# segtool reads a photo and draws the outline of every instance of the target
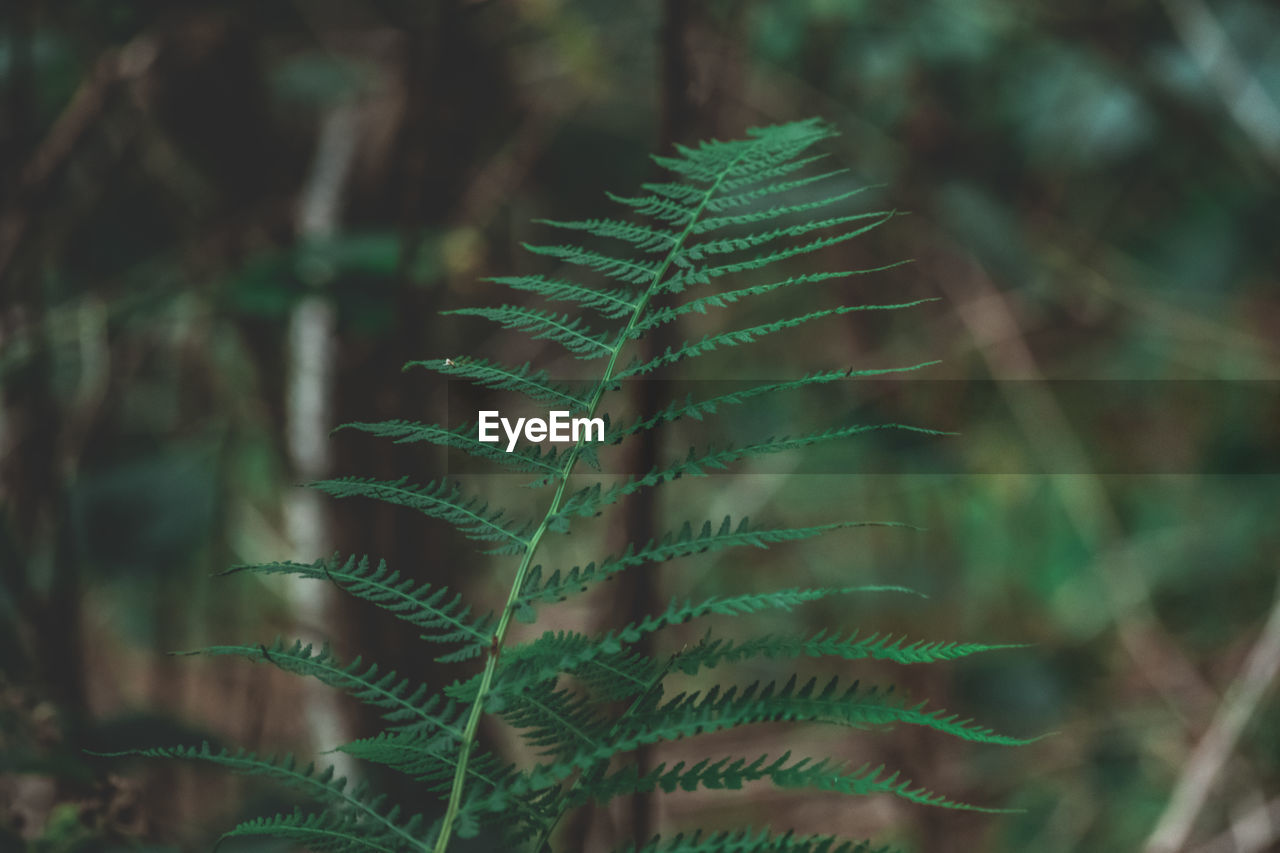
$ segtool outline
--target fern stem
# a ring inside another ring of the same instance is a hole
[[[569,480],[586,440],[585,435],[566,456],[559,484],[545,515],[528,541],[493,636],[494,650],[488,656],[464,731],[449,799],[433,853],[446,853],[456,819],[461,808],[467,773],[469,754],[474,744],[485,702],[491,689],[499,655],[528,572],[542,538],[560,509]],[[688,223],[656,271],[644,293],[638,300],[625,328],[620,331],[612,346],[609,360],[588,404],[586,417],[593,417],[613,377],[618,359],[648,304],[707,206],[725,178],[738,164],[746,153],[745,148],[721,170],[690,217]]]

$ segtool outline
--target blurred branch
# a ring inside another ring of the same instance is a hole
[[[1043,382],[1043,375],[1020,330],[1019,322],[1006,298],[990,280],[975,259],[966,255],[969,275],[957,275],[951,266],[937,276],[995,380],[1023,379],[1023,396],[1006,398],[1024,433],[1045,461],[1047,470],[1091,472],[1090,461],[1054,395]],[[1191,728],[1197,728],[1217,698],[1167,635],[1154,612],[1145,580],[1131,563],[1112,571],[1103,571],[1097,559],[1091,565],[1103,591],[1121,643],[1139,671]],[[1123,529],[1113,502],[1096,475],[1049,477],[1080,537],[1097,553],[1122,554]]]
[[[335,309],[329,300],[320,294],[303,298],[290,315],[287,379],[287,445],[296,475],[306,482],[327,476],[331,467],[328,434],[332,422]],[[342,200],[357,148],[361,115],[354,102],[347,99],[330,110],[323,122],[313,164],[299,202],[297,232],[302,243],[322,247],[337,231]],[[299,560],[308,560],[330,552],[329,521],[319,493],[312,489],[296,489],[286,497],[285,514],[287,537]],[[305,704],[309,733],[317,749],[348,740],[337,703],[332,693],[317,683],[308,683]],[[328,585],[297,582],[288,586],[290,603],[301,623],[323,625],[332,606],[333,593]],[[337,774],[354,778],[351,758],[335,752],[333,759]],[[303,637],[304,642],[320,643],[321,637]],[[315,275],[326,273],[320,261]]]
[[[531,111],[505,145],[483,164],[464,190],[457,205],[459,222],[481,229],[485,228],[504,204],[523,184],[563,122],[577,107],[582,98],[573,101],[531,106]]]
[[[113,94],[121,83],[133,84],[149,72],[159,49],[157,39],[150,35],[141,35],[129,42],[122,50],[108,50],[99,58],[21,170],[8,208],[0,212],[0,282],[12,262],[34,216],[40,209],[55,177],[70,159],[107,107]]]
[[[1051,223],[1059,233],[1055,240],[1044,243],[1042,250],[1071,274],[1063,276],[1063,282],[1079,285],[1089,291],[1152,321],[1157,328],[1175,338],[1178,344],[1170,358],[1179,358],[1186,368],[1203,371],[1211,366],[1213,360],[1199,356],[1202,351],[1220,356],[1227,353],[1238,359],[1247,359],[1253,371],[1247,378],[1271,379],[1280,376],[1280,346],[1239,326],[1217,320],[1214,316],[1182,307],[1156,289],[1128,282],[1151,281],[1159,277],[1128,254],[1113,246],[1072,231],[1066,223],[1043,216],[1042,222]],[[1085,258],[1094,253],[1101,254],[1102,264],[1093,265]],[[1114,270],[1123,274],[1123,280],[1117,275],[1105,270]]]
[[[1249,71],[1239,53],[1235,50],[1222,27],[1202,0],[1161,0],[1163,5],[1187,51],[1218,92],[1231,117],[1256,147],[1264,160],[1280,173],[1280,109],[1267,93],[1259,81]]]
[[[1192,853],[1265,853],[1280,837],[1280,797],[1260,803],[1235,817],[1230,828],[1209,842],[1195,849]]]
[[[1084,273],[1093,291],[1159,322],[1161,328],[1220,352],[1223,347],[1259,361],[1265,366],[1263,378],[1275,376],[1280,352],[1272,342],[1201,312],[1186,310],[1151,286],[1143,290],[1115,282],[1081,259],[1101,250],[1108,265],[1120,268],[1132,279],[1155,285],[1162,284],[1157,274],[1120,249],[1072,232],[1068,224],[1042,208],[1037,213],[1038,225],[1053,225],[1055,242],[1046,245],[1064,266],[1072,266],[1072,281],[1082,280],[1078,273]],[[906,146],[850,108],[848,102],[834,97],[782,68],[770,67],[767,74],[759,71],[745,90],[747,105],[753,110],[777,120],[795,113],[797,104],[832,118],[849,131],[849,149],[863,151],[863,157],[900,167],[907,158]],[[1088,244],[1088,252],[1081,251],[1079,245]]]
[[[1082,539],[1128,564],[1106,572],[1099,560],[1092,568],[1107,594],[1106,599],[1121,645],[1140,671],[1190,729],[1202,725],[1218,698],[1165,632],[1153,610],[1145,581],[1131,569],[1133,556],[1121,549],[1123,537],[1118,514],[1097,476],[1053,477],[1053,483]],[[966,291],[951,267],[937,276],[995,378],[1044,379],[1025,340],[1025,330],[1003,294],[970,256],[970,285],[979,295]],[[859,143],[880,148],[880,159],[897,163],[904,157],[902,146],[856,115],[845,105],[781,69],[771,69],[771,75],[758,77],[746,91],[760,102],[753,105],[765,114],[786,115],[798,102],[858,127]],[[1056,470],[1090,471],[1089,460],[1052,393],[1041,383],[1023,383],[1038,390],[1020,406],[1011,405],[1026,434],[1042,452],[1052,451],[1069,457]],[[935,228],[934,241],[949,241],[948,237]],[[1214,328],[1215,334],[1226,335],[1226,329]]]
[[[38,209],[52,177],[68,160],[82,138],[106,106],[110,94],[119,80],[119,54],[111,50],[98,60],[93,69],[77,88],[70,101],[21,171],[9,206],[0,216],[0,280],[4,279],[6,271],[22,242],[34,213]]]
[[[1186,764],[1167,805],[1150,836],[1144,849],[1148,853],[1170,853],[1183,849],[1194,823],[1228,759],[1236,747],[1243,729],[1258,708],[1280,670],[1280,588],[1275,602],[1260,636],[1247,657],[1240,673],[1228,689],[1205,734],[1195,748]]]

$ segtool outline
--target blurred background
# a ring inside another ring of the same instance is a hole
[[[581,0],[190,2],[10,0],[0,12],[0,850],[204,850],[237,820],[289,806],[288,792],[171,762],[121,762],[84,753],[201,740],[313,756],[374,723],[320,688],[249,662],[165,656],[211,643],[331,638],[338,653],[380,661],[439,686],[452,680],[406,632],[324,589],[216,573],[236,563],[368,552],[406,573],[498,604],[510,561],[487,564],[445,527],[387,507],[326,501],[294,484],[331,473],[430,478],[451,460],[330,428],[348,420],[449,418],[444,381],[403,362],[464,354],[537,363],[570,378],[584,363],[439,310],[511,299],[483,276],[548,269],[517,249],[521,241],[557,242],[531,219],[614,215],[601,191],[628,192],[655,175],[649,151],[819,114],[844,134],[826,148],[850,185],[884,185],[854,201],[912,213],[802,267],[915,263],[703,317],[671,333],[677,339],[833,305],[939,297],[912,311],[852,315],[689,365],[683,379],[778,379],[820,369],[942,363],[897,379],[856,383],[701,426],[702,442],[824,427],[866,416],[961,432],[925,442],[881,437],[744,465],[741,476],[685,480],[586,530],[562,556],[572,566],[684,522],[747,514],[770,525],[893,519],[924,529],[846,531],[793,547],[685,561],[608,585],[586,604],[545,610],[549,626],[598,629],[673,595],[826,583],[907,583],[930,597],[854,597],[760,620],[769,630],[866,629],[923,638],[1032,644],[935,669],[813,667],[888,682],[1014,735],[1057,734],[1020,750],[958,744],[904,730],[881,736],[802,726],[679,743],[670,756],[783,749],[885,764],[954,799],[1021,811],[994,816],[756,789],[637,799],[574,818],[563,843],[599,850],[625,832],[755,823],[876,838],[910,851],[1269,851],[1280,845],[1280,709],[1270,688],[1280,656],[1275,588],[1280,540],[1280,9],[1262,0],[1111,2],[772,0],[622,3]],[[654,453],[677,456],[694,440],[675,430]],[[506,500],[510,482],[481,476],[472,488]],[[657,641],[677,646],[701,624]]]

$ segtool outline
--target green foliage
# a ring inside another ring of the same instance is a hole
[[[340,663],[329,650],[294,644],[215,646],[203,654],[243,656],[317,679],[379,709],[388,725],[379,735],[338,747],[353,756],[403,772],[441,802],[442,814],[433,820],[410,816],[325,771],[207,748],[152,750],[145,754],[202,760],[291,784],[327,806],[320,815],[300,811],[242,823],[230,835],[268,835],[322,850],[445,851],[453,840],[496,826],[505,849],[548,850],[559,820],[571,809],[635,792],[739,788],[751,781],[856,795],[888,794],[916,803],[956,809],[977,809],[915,785],[883,767],[850,767],[835,759],[733,756],[641,767],[626,758],[635,748],[758,723],[814,722],[874,732],[903,724],[982,744],[1026,743],[882,687],[789,673],[779,681],[719,684],[669,695],[669,679],[751,659],[872,659],[909,665],[947,661],[1007,646],[823,632],[808,636],[760,635],[741,640],[706,636],[671,656],[651,656],[645,639],[664,628],[709,616],[735,619],[768,609],[791,609],[829,596],[905,591],[898,587],[794,588],[671,602],[664,611],[597,636],[561,631],[520,644],[507,643],[512,618],[535,623],[539,611],[619,572],[713,552],[803,540],[860,524],[840,521],[805,527],[766,527],[741,519],[690,523],[587,566],[547,570],[533,562],[548,531],[568,531],[573,524],[641,490],[748,459],[884,429],[934,432],[898,424],[839,424],[797,436],[773,436],[742,446],[698,449],[607,488],[599,480],[570,486],[580,460],[591,461],[596,450],[584,441],[557,453],[525,446],[510,454],[478,440],[476,429],[392,421],[348,426],[398,442],[433,442],[538,478],[531,485],[549,495],[541,520],[517,520],[441,480],[424,485],[350,477],[313,484],[333,496],[374,498],[445,520],[492,552],[519,557],[502,608],[477,618],[458,594],[421,584],[365,557],[245,566],[234,570],[298,576],[330,583],[418,627],[424,640],[447,645],[442,661],[483,658],[483,670],[436,693],[373,663]],[[707,335],[646,359],[627,349],[645,333],[688,313],[706,313],[783,289],[846,277],[872,270],[781,275],[771,282],[676,300],[720,277],[779,267],[798,256],[855,238],[893,218],[891,210],[797,221],[799,214],[852,197],[853,193],[823,193],[828,174],[793,177],[816,157],[800,156],[834,132],[817,120],[752,130],[746,140],[704,143],[655,160],[680,180],[644,185],[645,195],[611,198],[650,220],[647,224],[605,219],[546,223],[579,238],[621,244],[621,250],[562,244],[526,248],[589,272],[585,284],[531,275],[493,279],[501,285],[571,306],[568,314],[513,305],[455,311],[560,344],[572,355],[602,363],[589,392],[575,391],[528,365],[514,367],[467,356],[413,363],[484,386],[596,416],[622,380],[849,312],[910,307],[917,301],[834,307]],[[873,850],[865,844],[747,829],[728,833],[680,835],[643,844],[644,853],[779,851],[841,853]],[[626,427],[612,422],[605,444],[617,443],[662,424],[876,371],[840,369],[702,400],[675,401]],[[542,756],[532,767],[519,767],[477,747],[477,728],[484,716],[500,717]],[[785,241],[820,230],[827,234],[795,245]],[[787,193],[804,189],[802,199],[787,204]]]

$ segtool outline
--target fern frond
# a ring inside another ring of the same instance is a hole
[[[370,602],[419,628],[422,639],[440,643],[462,643],[462,649],[446,658],[457,660],[473,657],[489,647],[492,636],[492,615],[470,619],[470,607],[462,604],[462,596],[444,587],[432,588],[429,583],[420,584],[390,569],[384,560],[371,569],[369,557],[350,556],[344,562],[319,560],[310,564],[279,562],[236,566],[225,573],[250,572],[261,574],[290,574],[308,578],[333,582],[349,594]]]
[[[628,722],[632,737],[655,738],[647,743],[753,723],[788,720],[835,723],[860,728],[879,727],[896,723],[921,726],[968,741],[1001,745],[1025,745],[1033,740],[1003,735],[940,709],[927,711],[923,702],[912,705],[894,695],[892,689],[863,688],[857,680],[841,691],[838,678],[832,678],[819,692],[816,678],[797,688],[798,680],[794,675],[780,688],[775,681],[762,686],[756,682],[739,691],[735,685],[722,691],[719,687],[677,695],[663,706],[634,713]]]
[[[985,652],[1021,648],[1021,644],[1000,644],[914,641],[908,642],[907,638],[875,633],[859,638],[857,630],[846,637],[823,630],[809,637],[766,635],[742,641],[709,638],[697,645],[676,653],[671,663],[671,668],[689,674],[727,662],[734,662],[761,657],[778,659],[835,657],[846,660],[870,659],[883,660],[905,665],[933,663],[954,660]]]
[[[502,284],[517,290],[534,293],[547,300],[576,303],[582,307],[594,310],[606,318],[616,319],[627,315],[635,309],[639,295],[633,290],[619,288],[610,290],[586,286],[566,281],[551,279],[538,275],[487,278],[486,281]]]
[[[746,213],[704,218],[695,223],[692,230],[693,234],[704,234],[732,227],[747,225],[755,225],[800,214],[841,202],[867,191],[881,188],[883,185],[867,185],[843,192],[824,196],[807,202],[775,206]]]
[[[537,245],[524,243],[522,247],[534,254],[551,257],[563,262],[587,268],[605,276],[630,284],[649,284],[661,269],[661,262],[643,261],[615,257],[593,250],[571,245]]]
[[[581,358],[597,358],[611,355],[614,351],[603,335],[590,329],[581,320],[541,310],[517,306],[504,305],[497,308],[465,308],[441,312],[448,315],[475,316],[498,323],[504,328],[525,331],[535,340],[546,339],[558,343],[571,353]]]
[[[716,832],[704,835],[700,831],[690,835],[678,834],[670,838],[657,837],[638,849],[633,843],[617,849],[612,853],[895,853],[894,849],[888,846],[874,847],[868,842],[843,841],[831,836],[798,836],[791,832],[776,835],[767,830],[746,829],[729,832]]]
[[[467,537],[477,541],[502,543],[487,553],[516,554],[523,552],[529,544],[529,537],[534,525],[530,522],[509,523],[504,519],[504,510],[490,510],[487,504],[478,498],[464,498],[459,488],[443,480],[432,481],[424,485],[409,484],[407,477],[392,481],[357,477],[347,477],[314,482],[309,485],[337,498],[365,497],[417,510],[430,517],[441,519],[453,524]]]
[[[523,839],[547,825],[554,791],[535,796],[515,797],[508,794],[512,788],[527,787],[520,781],[523,775],[513,764],[503,764],[493,754],[477,749],[473,750],[466,770],[468,783],[467,801],[473,815],[501,813],[507,817],[501,829],[513,848]],[[434,737],[420,732],[384,732],[372,737],[358,740],[341,747],[341,751],[355,757],[391,768],[423,784],[431,792],[441,794],[449,790],[458,760],[458,742],[447,738]]]
[[[630,336],[636,340],[650,329],[694,312],[705,314],[708,308],[721,308],[747,298],[761,295],[782,288],[888,270],[909,262],[900,261],[878,267],[858,270],[811,274],[796,276],[777,282],[713,294],[677,305],[654,309],[646,313],[635,325]]]
[[[421,731],[384,732],[374,736],[357,740],[340,747],[340,751],[358,758],[392,768],[423,784],[433,793],[442,793],[448,790],[458,759],[458,740]],[[504,791],[512,786],[522,775],[515,765],[501,762],[493,754],[477,749],[473,749],[467,770],[468,781],[473,783],[477,806],[499,811],[510,808],[524,813],[527,819],[538,821],[544,816],[532,803],[506,797]]]
[[[801,236],[808,233],[868,219],[877,219],[876,223],[869,225],[867,230],[876,227],[894,216],[896,212],[880,210],[810,221],[763,231],[747,232],[737,236],[716,238],[689,244],[682,254],[688,260],[700,260],[707,257],[750,250],[789,237]],[[866,231],[861,229],[841,236],[845,239],[851,239]],[[804,247],[796,247],[797,254],[810,250]],[[784,258],[773,258],[778,261]]]
[[[704,521],[697,533],[691,522],[686,522],[677,530],[669,531],[657,540],[652,539],[639,549],[629,544],[621,555],[607,557],[598,564],[592,562],[583,567],[576,566],[566,572],[555,570],[543,581],[541,566],[534,567],[529,573],[517,599],[517,603],[529,605],[537,601],[552,603],[564,600],[567,596],[585,589],[589,584],[604,580],[625,569],[641,565],[661,563],[682,557],[713,552],[735,547],[766,548],[770,545],[807,539],[835,530],[866,526],[871,523],[841,522],[805,527],[782,527],[772,528],[751,524],[750,517],[743,517],[735,525],[731,516],[725,516],[717,527],[710,520]]]
[[[680,145],[674,146],[679,157],[652,155],[650,159],[664,168],[688,179],[704,183],[720,182],[734,185],[769,177],[766,172],[794,158],[817,142],[837,135],[835,130],[817,118],[760,128],[749,128],[747,139],[727,142],[704,141],[696,148]]]
[[[430,826],[313,768],[203,746],[142,753],[201,759],[292,784],[328,807],[321,815],[300,811],[246,822],[230,833],[262,835],[324,851],[449,853],[453,841],[491,827],[495,847],[549,853],[549,841],[566,809],[635,792],[737,788],[754,781],[854,794],[884,793],[938,807],[971,808],[875,768],[807,758],[732,757],[641,767],[615,761],[638,747],[758,723],[799,721],[872,729],[908,724],[981,744],[1028,743],[887,691],[843,682],[789,679],[668,695],[669,676],[757,658],[875,659],[905,664],[952,660],[1010,645],[914,641],[888,634],[831,633],[705,639],[660,658],[641,642],[666,627],[709,616],[740,616],[768,609],[790,609],[834,594],[908,589],[886,586],[796,589],[673,600],[662,611],[595,635],[546,631],[534,641],[509,645],[511,620],[536,621],[535,605],[557,601],[628,568],[737,547],[764,547],[876,522],[769,528],[731,519],[683,526],[599,562],[546,573],[534,561],[543,537],[645,488],[723,468],[737,461],[888,428],[940,436],[939,431],[896,424],[848,425],[727,446],[702,448],[618,482],[568,485],[581,460],[598,468],[596,448],[585,439],[559,451],[527,446],[512,454],[479,439],[478,429],[395,421],[345,425],[401,444],[425,441],[528,475],[551,496],[541,516],[521,521],[440,479],[425,484],[351,477],[312,484],[334,497],[369,497],[449,522],[470,538],[518,559],[501,609],[477,618],[453,591],[416,582],[366,558],[237,567],[233,570],[326,579],[417,627],[425,640],[453,645],[440,661],[480,658],[475,675],[436,693],[359,658],[343,664],[327,648],[301,644],[217,645],[199,652],[267,662],[343,690],[380,711],[387,722],[380,734],[338,747],[347,755],[400,771],[445,806],[442,817]],[[894,211],[813,213],[871,188],[852,188],[840,170],[811,175],[798,171],[821,158],[807,152],[836,131],[818,119],[752,130],[744,140],[676,147],[675,155],[654,160],[676,177],[642,184],[639,195],[609,197],[651,221],[642,224],[610,218],[543,222],[588,245],[526,245],[531,252],[583,270],[601,287],[539,275],[500,277],[491,281],[566,306],[465,308],[445,313],[483,318],[603,364],[581,391],[535,368],[461,356],[408,363],[490,389],[606,420],[606,441],[616,442],[680,418],[698,418],[764,396],[869,375],[919,369],[831,370],[698,399],[689,396],[625,425],[609,423],[602,401],[624,381],[712,352],[752,344],[770,335],[848,313],[911,307],[930,300],[824,308],[683,342],[645,360],[626,351],[644,334],[682,317],[735,305],[782,290],[880,270],[761,274],[730,288],[670,298],[724,276],[764,270],[865,234],[898,214]],[[653,840],[636,853],[873,853],[866,844],[748,830]],[[478,747],[484,718],[500,717],[545,758],[523,770]]]
[[[657,194],[635,197],[628,197],[606,192],[606,196],[613,201],[631,208],[639,214],[667,222],[677,227],[688,227],[699,215],[698,207],[673,202]]]
[[[362,759],[394,768],[418,781],[427,783],[428,789],[437,792],[447,788],[447,782],[457,761],[457,741],[420,731],[383,732],[374,736],[353,741],[340,747],[340,751]],[[472,765],[468,769],[469,778],[488,789],[497,789],[519,774],[514,765],[503,764],[493,755],[478,748],[472,752]]]
[[[856,795],[887,793],[914,803],[936,807],[993,814],[1007,814],[1016,810],[979,806],[953,800],[903,779],[897,771],[887,773],[883,765],[873,767],[867,763],[850,770],[851,765],[842,761],[828,758],[815,761],[805,757],[792,766],[772,776],[772,781],[781,788],[800,788]]]
[[[706,188],[686,183],[670,182],[641,183],[641,188],[648,191],[654,195],[684,204],[699,204],[706,192]]]
[[[852,368],[814,372],[798,379],[764,383],[697,401],[690,394],[682,401],[673,401],[654,414],[647,416],[638,416],[630,425],[610,428],[606,433],[605,443],[617,444],[627,436],[655,428],[665,423],[675,421],[685,417],[701,420],[705,415],[717,413],[721,406],[739,405],[760,396],[812,386],[845,381],[855,377],[880,375],[912,371],[935,365],[940,362],[931,361],[900,367],[856,370]]]
[[[740,690],[737,685],[723,689],[718,685],[703,692],[680,693],[662,705],[654,703],[634,711],[616,724],[607,742],[593,749],[586,749],[550,765],[543,765],[528,774],[535,781],[567,778],[576,771],[604,766],[615,757],[643,746],[757,723],[787,721],[832,723],[857,728],[880,728],[896,724],[916,725],[973,742],[1003,745],[1025,745],[1033,740],[1002,735],[942,710],[925,710],[925,702],[911,705],[887,691],[861,687],[856,681],[842,691],[834,678],[818,691],[816,678],[797,688],[797,676],[793,676],[783,685],[754,683]]]
[[[697,602],[673,600],[662,613],[633,622],[621,629],[607,633],[599,642],[606,652],[621,651],[623,643],[636,643],[646,634],[708,615],[736,616],[768,610],[790,611],[795,607],[831,596],[873,592],[894,592],[916,594],[908,588],[888,585],[867,585],[863,586],[814,588],[794,588],[761,593],[752,593],[727,596],[712,596]]]
[[[824,318],[858,312],[878,310],[894,310],[913,307],[938,300],[934,298],[923,298],[900,303],[872,304],[853,306],[843,306],[815,311],[779,320],[767,322],[728,332],[706,335],[697,342],[685,344],[675,348],[668,347],[663,354],[619,371],[616,378],[620,380],[649,373],[658,368],[724,348],[754,343],[758,338]]]
[[[496,444],[479,441],[476,425],[467,424],[451,429],[438,425],[402,420],[389,420],[378,422],[354,422],[341,425],[334,430],[354,429],[379,437],[392,439],[396,443],[424,442],[461,450],[472,456],[496,463],[516,472],[558,476],[561,470],[555,447],[545,453],[537,446],[519,447],[509,453]]]
[[[735,192],[730,192],[713,197],[707,205],[707,210],[717,213],[748,206],[770,196],[786,193],[822,182],[838,176],[848,174],[849,169],[839,169],[792,180],[769,183],[757,188]],[[746,186],[758,182],[756,176],[743,176],[744,183],[737,186]],[[738,188],[732,186],[724,188],[728,190]]]
[[[508,724],[519,730],[524,730],[522,738],[527,745],[538,748],[546,755],[571,755],[581,750],[600,749],[607,741],[611,726],[597,713],[598,705],[593,699],[567,689],[551,690],[496,692],[492,694],[498,699],[496,707]]]
[[[513,367],[481,359],[460,357],[456,359],[439,359],[408,362],[404,368],[423,367],[447,375],[469,380],[482,387],[496,390],[520,393],[536,401],[568,406],[571,411],[584,411],[587,407],[587,401],[567,387],[553,382],[545,371],[533,369],[528,363]]]
[[[594,675],[607,690],[609,700],[620,699],[644,690],[661,667],[654,662],[627,653],[627,646],[636,644],[648,634],[709,615],[738,616],[771,609],[788,611],[795,607],[831,596],[875,592],[898,592],[915,594],[911,589],[895,586],[857,586],[836,588],[787,589],[770,592],[711,597],[698,602],[673,600],[665,610],[593,639],[576,632],[546,632],[539,638],[511,649],[502,662],[493,691],[495,695],[508,695],[554,678],[561,673]],[[459,700],[473,698],[474,680],[450,689],[450,695]],[[671,663],[691,660],[676,655]],[[783,643],[778,643],[779,657],[784,655]]]
[[[348,693],[357,699],[383,711],[383,718],[397,729],[426,729],[445,732],[461,740],[462,728],[457,725],[458,709],[453,703],[444,703],[439,694],[432,695],[425,685],[400,677],[392,670],[381,674],[376,663],[365,666],[359,656],[344,666],[326,645],[318,652],[313,652],[313,647],[298,641],[288,646],[279,638],[269,648],[264,645],[218,645],[179,654],[209,656],[238,656],[257,662],[265,661],[285,671],[315,678],[325,684]]]
[[[363,850],[373,853],[397,853],[402,849],[389,840],[385,843],[361,835],[351,824],[350,820],[332,812],[323,811],[309,814],[296,808],[291,814],[281,814],[244,821],[223,835],[222,839],[247,836],[271,838],[301,844],[314,853]]]
[[[878,430],[899,430],[930,435],[946,435],[946,432],[900,424],[874,424],[832,428],[794,437],[770,438],[764,441],[740,447],[709,448],[703,451],[692,448],[684,459],[613,486],[606,490],[600,488],[598,484],[579,490],[565,504],[559,515],[566,519],[571,516],[591,517],[606,506],[641,490],[685,476],[704,476],[707,470],[723,470],[736,461],[800,448]]]
[[[691,263],[683,264],[684,270],[668,279],[662,286],[663,292],[676,293],[683,291],[691,284],[709,284],[711,280],[728,274],[763,268],[777,262],[851,240],[878,227],[899,213],[895,211],[885,214],[875,221],[863,227],[832,236],[817,239],[805,244],[781,249],[750,259],[712,266],[698,266]],[[687,257],[694,258],[695,247],[691,247]],[[720,246],[720,242],[712,242],[711,246]]]
[[[579,632],[567,631],[547,632],[537,639],[505,650],[491,689],[491,696],[505,697],[550,684],[563,672],[578,676],[587,687],[598,688],[591,694],[601,701],[612,701],[643,692],[652,682],[654,674],[661,668],[653,661],[642,655],[624,651],[609,652],[601,648],[599,641]],[[464,702],[475,698],[478,687],[478,676],[447,686],[446,692],[452,699]]]
[[[728,757],[713,761],[705,759],[692,764],[682,761],[669,765],[663,762],[642,776],[634,763],[627,765],[595,782],[590,788],[575,791],[570,802],[570,808],[590,801],[605,802],[614,797],[662,790],[668,793],[678,790],[717,789],[737,790],[750,782],[765,780],[783,788],[813,788],[863,796],[889,794],[915,803],[964,810],[991,811],[952,800],[899,778],[898,773],[886,774],[884,768],[865,765],[851,769],[842,762],[804,758],[789,763],[792,753],[787,752],[772,760],[765,754],[751,761],[740,757]],[[534,784],[544,781],[536,775],[529,780]]]
[[[655,228],[626,221],[610,219],[595,219],[572,221],[560,221],[544,219],[539,219],[534,222],[557,228],[582,232],[601,237],[616,239],[629,243],[641,251],[656,252],[667,252],[675,243],[679,236],[677,232],[663,228]],[[687,193],[682,193],[682,201],[695,200],[702,192],[682,185],[676,185],[691,192],[693,197],[689,198]]]
[[[286,785],[353,815],[352,819],[344,824],[349,832],[368,843],[388,846],[397,851],[430,851],[431,843],[421,815],[402,817],[399,807],[384,808],[385,797],[368,797],[363,784],[348,792],[345,778],[335,778],[332,766],[319,771],[311,763],[300,769],[294,757],[287,754],[278,759],[262,758],[249,751],[213,750],[206,740],[200,747],[164,747],[105,754],[109,756],[133,756],[205,761],[246,775],[267,778]]]

